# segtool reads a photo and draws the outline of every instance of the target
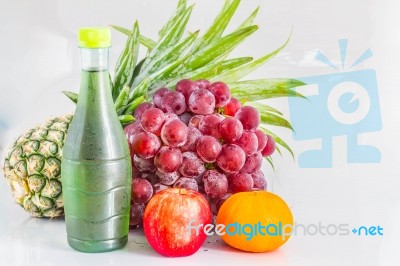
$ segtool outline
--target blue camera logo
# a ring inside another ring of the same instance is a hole
[[[298,161],[301,168],[327,168],[332,167],[332,150],[333,136],[347,136],[347,163],[378,163],[382,160],[380,150],[374,146],[362,144],[358,137],[359,133],[375,132],[382,129],[376,74],[375,70],[371,69],[343,72],[347,47],[347,40],[339,40],[339,45],[342,62],[342,71],[337,72],[338,68],[320,52],[316,54],[316,59],[336,70],[337,73],[299,78],[317,91],[315,95],[307,96],[309,101],[295,98],[289,98],[289,105],[291,122],[295,130],[294,139],[298,141],[317,139],[321,139],[321,149],[305,151],[299,155]],[[349,68],[356,66],[373,55],[369,48]]]

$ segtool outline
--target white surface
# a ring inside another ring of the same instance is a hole
[[[237,251],[227,246],[217,237],[209,237],[201,249],[191,257],[177,258],[166,258],[159,255],[149,247],[141,231],[137,230],[131,231],[127,246],[120,250],[107,253],[95,254],[80,253],[70,248],[67,243],[64,222],[61,218],[52,220],[31,218],[19,207],[11,203],[9,192],[3,185],[0,189],[0,203],[2,214],[0,222],[0,265],[31,266],[78,265],[151,265],[237,265],[269,265],[274,266],[329,265],[399,265],[400,258],[397,251],[399,244],[399,229],[394,227],[400,223],[400,206],[390,206],[390,210],[396,213],[397,219],[384,224],[385,230],[385,237],[331,236],[293,236],[286,245],[274,252],[256,254]],[[317,219],[331,223],[335,221],[346,223],[350,220],[357,220],[357,212],[348,212],[334,213],[329,218],[318,210],[323,207],[319,204],[309,204],[309,208],[304,208],[304,203],[293,207],[295,217],[298,222]],[[368,211],[368,218],[379,215]],[[335,207],[337,200],[330,204],[331,209]],[[388,218],[375,219],[381,222]],[[303,198],[307,198],[306,192]]]
[[[383,130],[363,135],[363,142],[378,146],[383,156],[380,164],[346,164],[346,138],[334,137],[333,148],[333,167],[325,169],[299,168],[287,153],[283,158],[275,157],[276,172],[267,169],[270,190],[280,194],[291,206],[296,222],[306,224],[322,222],[324,224],[345,223],[351,226],[378,225],[384,227],[384,236],[367,237],[347,236],[295,236],[282,248],[270,254],[252,254],[237,252],[221,244],[208,244],[192,257],[177,259],[166,259],[159,256],[144,244],[135,244],[142,241],[144,237],[132,232],[126,249],[106,254],[84,254],[73,251],[67,246],[63,221],[31,218],[12,202],[11,194],[4,180],[0,180],[0,265],[32,266],[61,265],[194,265],[354,265],[400,265],[400,192],[400,162],[399,86],[400,33],[398,29],[400,5],[396,0],[351,0],[274,0],[243,1],[234,22],[238,23],[258,5],[263,4],[256,21],[262,28],[238,49],[237,55],[260,56],[279,46],[287,37],[293,24],[294,30],[290,43],[283,53],[254,73],[250,77],[298,77],[330,73],[328,68],[313,59],[317,50],[321,50],[336,63],[340,61],[336,40],[343,38],[349,39],[348,60],[353,60],[369,47],[375,55],[360,65],[361,69],[374,68],[377,74]],[[74,106],[59,92],[63,90],[76,90],[79,85],[79,60],[76,42],[76,30],[82,26],[115,24],[129,27],[135,19],[139,19],[141,31],[154,39],[160,26],[168,18],[175,7],[175,1],[122,1],[56,1],[0,0],[0,71],[1,75],[0,96],[0,150],[3,157],[5,147],[24,130],[44,121],[49,117],[72,111]],[[197,1],[190,29],[205,29],[216,13],[212,7],[222,5],[222,1],[204,0]],[[298,154],[312,146],[318,147],[318,141],[295,142],[289,131],[279,131]],[[113,32],[114,41],[110,65],[114,65],[124,40],[121,34]],[[287,118],[289,113],[285,99],[270,102],[283,110]]]

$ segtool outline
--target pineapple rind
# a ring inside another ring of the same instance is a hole
[[[69,125],[72,119],[72,114],[48,120],[45,124],[41,125],[29,130],[20,136],[9,149],[6,155],[3,171],[6,179],[11,188],[15,201],[34,217],[56,217],[63,214],[63,207],[61,177],[61,162],[62,148]]]

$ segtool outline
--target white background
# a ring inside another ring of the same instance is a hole
[[[275,77],[298,77],[332,73],[331,69],[314,60],[315,53],[321,49],[335,64],[340,62],[337,40],[342,38],[349,39],[348,62],[353,61],[369,47],[374,55],[356,69],[375,69],[377,74],[383,130],[363,136],[363,141],[379,148],[382,154],[381,164],[346,164],[346,137],[336,137],[333,143],[333,169],[300,169],[287,153],[281,158],[275,156],[276,172],[266,167],[270,190],[280,194],[291,206],[296,222],[306,224],[321,222],[326,225],[343,223],[352,226],[364,226],[381,225],[384,229],[384,236],[295,236],[280,250],[267,254],[250,254],[238,252],[213,241],[192,257],[180,259],[163,259],[143,243],[143,236],[136,232],[131,235],[128,246],[123,250],[106,254],[82,254],[73,251],[67,246],[63,220],[33,219],[14,203],[4,179],[0,180],[0,265],[154,265],[162,263],[166,265],[245,265],[396,265],[400,265],[400,180],[400,137],[399,73],[400,45],[400,3],[395,0],[255,0],[242,1],[231,28],[238,24],[258,5],[262,5],[256,22],[261,28],[237,49],[236,55],[262,56],[284,42],[293,26],[294,30],[290,43],[280,55],[251,75],[252,78]],[[76,91],[79,86],[79,58],[76,36],[78,28],[84,26],[103,26],[113,24],[129,27],[138,18],[141,32],[155,39],[158,30],[175,9],[175,1],[143,1],[135,0],[93,1],[56,1],[0,0],[0,147],[2,162],[6,147],[24,130],[43,122],[50,117],[72,112],[74,106],[61,93],[62,89]],[[222,1],[204,0],[197,2],[189,26],[191,30],[206,29],[222,5]],[[312,147],[318,147],[318,141],[296,142],[289,131],[279,130],[280,134],[287,140],[297,154]],[[110,60],[113,67],[125,40],[123,35],[113,31],[113,46]],[[273,100],[271,104],[281,109],[289,117],[287,100]]]

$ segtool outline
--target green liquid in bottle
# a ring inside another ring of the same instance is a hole
[[[74,249],[85,252],[102,252],[114,250],[122,247],[126,244],[129,230],[129,221],[131,186],[131,161],[128,144],[113,104],[107,67],[108,61],[108,48],[94,49],[88,49],[82,48],[82,60],[81,85],[79,97],[74,117],[70,126],[63,150],[62,170],[63,195],[68,241],[69,245]]]

